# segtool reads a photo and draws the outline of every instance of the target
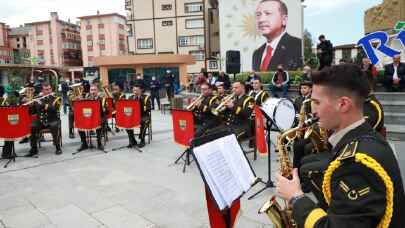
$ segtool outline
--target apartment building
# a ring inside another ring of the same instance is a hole
[[[126,17],[116,13],[108,14],[99,14],[99,12],[95,15],[85,16],[79,17],[80,21],[80,26],[81,42],[83,65],[85,67],[90,67],[95,65],[95,58],[101,56],[116,56],[127,55],[128,53],[126,22]]]
[[[210,70],[218,64],[212,64],[219,52],[219,34],[218,11],[217,9],[218,1],[208,0],[152,0],[148,1],[140,0],[125,0],[125,5],[127,12],[127,22],[129,29],[129,36],[128,41],[130,54],[139,55],[152,54],[156,55],[173,54],[188,54],[192,55],[196,63],[187,67],[187,73],[197,73],[201,71],[201,67]]]
[[[30,27],[29,34],[29,39],[28,43],[30,44],[29,48],[31,52],[31,57],[37,58],[37,64],[43,65],[62,66],[82,66],[80,35],[80,28],[78,25],[68,22],[60,20],[56,12],[51,12],[50,16],[50,20],[29,23],[24,25]]]
[[[0,64],[7,64],[12,63],[12,50],[10,46],[9,39],[9,30],[10,32],[9,26],[4,23],[1,23],[0,21]]]
[[[30,56],[30,51],[29,49],[31,45],[29,42],[29,33],[31,28],[30,27],[20,26],[21,27],[12,28],[10,29],[9,36],[10,47],[12,48],[13,54],[13,62],[16,64],[29,64],[31,63]]]

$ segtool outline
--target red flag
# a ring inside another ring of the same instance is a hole
[[[210,223],[210,227],[213,228],[227,228],[225,219],[223,214],[218,208],[211,194],[208,190],[207,188],[205,189],[206,195],[207,206]],[[230,209],[231,217],[231,226],[229,227],[233,227],[235,223],[237,215],[238,215],[240,208],[240,199],[237,199],[232,205]]]
[[[32,120],[31,116],[29,113],[29,106],[19,106],[17,107],[0,107],[0,124],[1,128],[0,133],[0,139],[11,141],[28,136],[31,132],[31,128]]]
[[[112,114],[114,110],[113,109],[113,99],[111,98],[106,98],[107,111],[108,109],[106,116],[107,119],[111,119],[112,118]]]
[[[179,110],[172,110],[173,132],[174,130],[174,140],[175,142],[185,146],[190,146],[191,141],[194,137],[194,122],[193,115],[191,111]]]
[[[93,130],[98,129],[101,125],[101,101],[97,100],[79,100],[73,102],[74,116],[74,124],[77,129],[85,131],[88,130]]]
[[[116,126],[120,128],[127,129],[132,129],[140,125],[141,120],[140,107],[140,102],[135,100],[118,100],[116,104]]]
[[[255,120],[256,146],[259,152],[259,153],[263,155],[267,153],[267,144],[265,136],[264,116],[263,116],[262,112],[259,107],[259,106],[256,105],[254,111],[255,109]]]

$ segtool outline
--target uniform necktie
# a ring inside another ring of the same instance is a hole
[[[272,58],[272,56],[273,48],[269,45],[268,44],[266,51],[266,55],[263,61],[262,62],[260,69],[261,72],[267,71],[269,65]]]

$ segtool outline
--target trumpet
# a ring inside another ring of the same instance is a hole
[[[72,90],[72,98],[73,100],[80,99],[82,96],[83,91],[82,84],[83,83],[77,83],[69,86]]]
[[[198,103],[202,102],[204,98],[202,94],[199,96],[199,97],[189,104],[186,108],[187,111],[191,111],[194,110],[197,104]]]
[[[226,107],[225,104],[234,99],[235,95],[234,93],[231,94],[225,97],[224,98],[220,104],[215,108],[211,110],[212,114],[216,115],[217,116],[224,111],[225,111]]]

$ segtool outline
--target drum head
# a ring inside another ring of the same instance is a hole
[[[265,114],[266,118],[270,118],[277,126],[279,130],[284,131],[289,129],[293,126],[295,119],[296,112],[293,104],[290,100],[282,98],[271,98],[266,100],[263,104],[261,108]]]

